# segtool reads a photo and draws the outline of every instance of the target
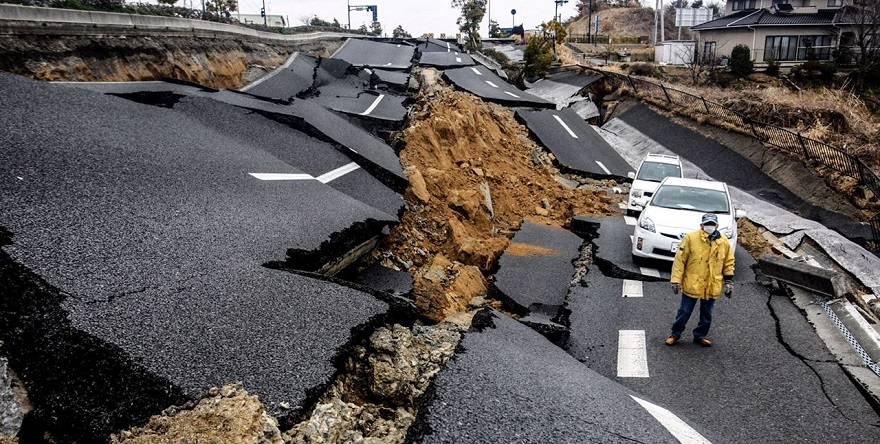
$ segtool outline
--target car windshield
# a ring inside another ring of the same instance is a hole
[[[707,213],[725,214],[730,212],[729,202],[726,193],[722,191],[674,185],[665,185],[658,188],[650,202],[651,205],[665,208],[680,209],[696,211]]]
[[[652,162],[643,162],[638,173],[637,179],[646,181],[659,182],[666,177],[672,176],[675,177],[681,177],[681,169],[679,165],[675,164]]]

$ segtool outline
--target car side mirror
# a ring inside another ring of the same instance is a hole
[[[635,173],[633,172],[628,172],[627,175],[630,179],[635,179]]]
[[[747,212],[744,210],[737,209],[735,212],[735,219],[746,218],[747,216]]]

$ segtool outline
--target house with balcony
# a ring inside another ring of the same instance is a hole
[[[859,51],[854,43],[858,35],[872,28],[863,22],[873,14],[864,14],[852,6],[852,1],[836,0],[727,0],[723,17],[692,27],[697,34],[699,53],[712,60],[729,56],[736,45],[743,44],[749,47],[756,67],[766,66],[768,60],[775,60],[782,67],[789,67],[801,64],[809,60],[832,61],[841,64],[852,63],[853,51]]]

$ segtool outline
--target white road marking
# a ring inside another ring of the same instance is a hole
[[[385,66],[389,66],[392,65],[392,62],[389,62],[385,64]]]
[[[553,115],[553,116],[562,127],[569,133],[572,138],[578,139],[578,137],[562,119],[557,115]]]
[[[607,169],[602,162],[598,161],[595,161],[598,165],[605,173],[610,175],[611,174],[610,170]]]
[[[399,43],[396,47],[398,48],[402,46],[400,44]]]
[[[471,67],[471,70],[478,75],[482,76],[481,72],[475,67]]]
[[[640,273],[647,276],[656,277],[660,277],[660,272],[656,269],[643,267],[639,267]]]
[[[617,377],[640,377],[644,378],[649,377],[647,361],[645,330],[620,330],[619,332],[617,366]]]
[[[446,43],[447,47],[447,52],[451,52],[451,48],[449,42]]]
[[[643,286],[642,281],[634,280],[626,280],[626,278],[623,282],[622,293],[623,298],[632,298],[634,297],[639,298],[643,297]]]
[[[520,98],[521,97],[513,93],[506,91],[504,91],[504,93],[511,96],[516,98]]]
[[[624,202],[620,202],[618,205],[620,209],[627,209],[627,204]]]
[[[359,165],[354,162],[348,164],[343,166],[321,175],[315,178],[320,182],[325,184],[359,168]]]
[[[276,181],[299,180],[312,180],[315,178],[308,174],[303,174],[269,173],[248,173],[252,176],[260,180],[269,181]]]
[[[629,395],[646,410],[678,440],[681,444],[712,444],[704,437],[677,416],[668,410],[634,396]]]
[[[462,61],[460,57],[456,57],[456,61],[457,63],[461,63]]]
[[[366,110],[362,113],[359,114],[361,115],[369,115],[378,105],[385,95],[384,94],[380,94]]]
[[[491,86],[495,88],[498,88],[498,86],[492,82],[487,80],[485,82]]]
[[[637,218],[629,216],[624,216],[624,218],[626,225],[632,226],[636,225],[637,221]]]

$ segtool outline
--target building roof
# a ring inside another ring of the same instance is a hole
[[[719,29],[742,28],[740,27],[781,26],[824,25],[841,24],[846,8],[836,9],[820,9],[813,13],[782,13],[774,12],[769,9],[764,9],[740,11],[713,21],[703,23],[692,28],[695,31],[702,31]]]

